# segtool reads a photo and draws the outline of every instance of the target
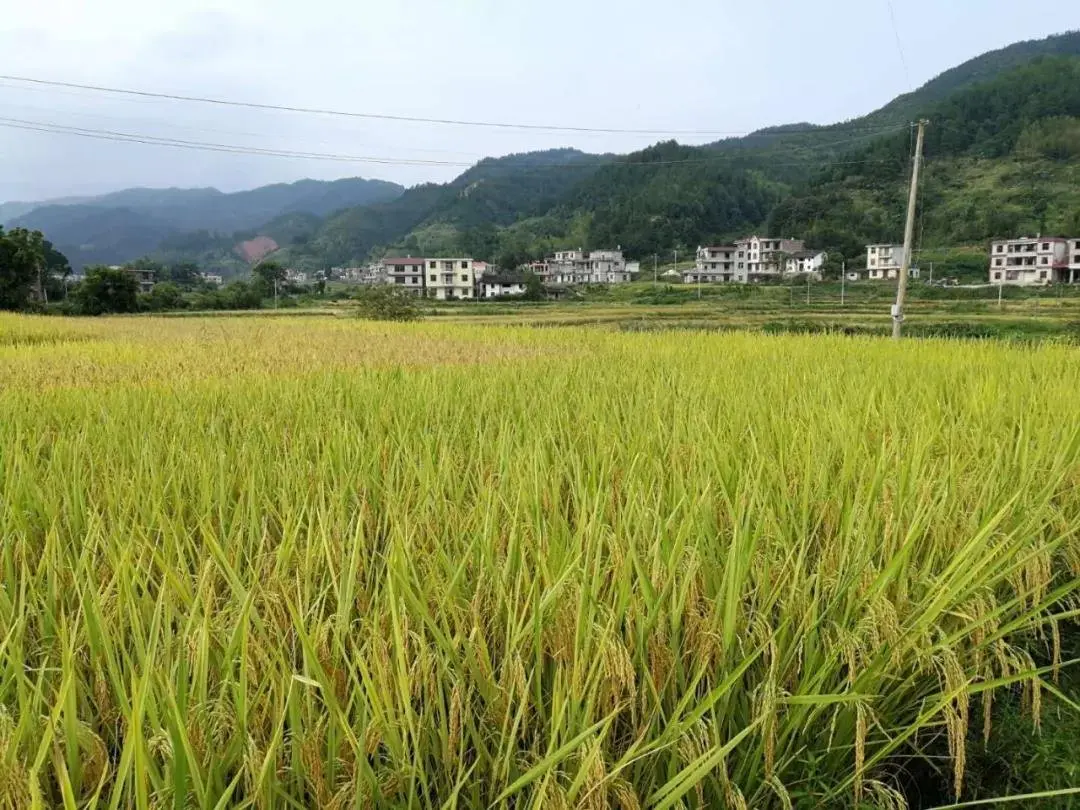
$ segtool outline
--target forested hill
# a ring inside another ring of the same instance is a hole
[[[918,116],[929,118],[918,223],[920,242],[929,246],[977,243],[993,237],[1037,232],[1080,233],[1080,56],[1041,57],[916,111]],[[910,133],[899,133],[868,145],[849,156],[851,165],[833,167],[784,198],[770,216],[770,229],[803,235],[810,241],[853,255],[865,242],[898,240],[902,233],[911,149]]]

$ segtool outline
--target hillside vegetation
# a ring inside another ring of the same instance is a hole
[[[918,222],[920,241],[927,245],[961,244],[1022,233],[1080,233],[1080,56],[1042,58],[958,93],[921,111],[931,122],[926,135],[926,168],[923,178]],[[834,167],[782,200],[769,217],[771,230],[801,234],[815,244],[840,248],[852,256],[868,241],[895,241],[902,233],[911,149],[910,134],[903,133],[882,139],[851,156],[863,168]]]

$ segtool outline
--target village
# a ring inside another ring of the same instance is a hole
[[[493,299],[526,295],[530,278],[535,278],[550,295],[579,285],[616,285],[644,279],[640,262],[627,260],[621,248],[610,249],[557,251],[550,257],[509,270],[469,257],[389,257],[368,266],[333,268],[330,278],[360,284],[390,283],[417,296],[441,301]],[[671,267],[654,279],[687,284],[753,284],[794,278],[821,281],[829,253],[807,248],[803,239],[751,236],[726,245],[697,247],[694,265],[680,270]],[[1039,286],[1080,283],[1080,238],[1037,236],[992,241],[988,254],[988,283],[992,285]],[[866,244],[865,263],[860,267],[843,267],[845,281],[896,281],[902,269],[904,246],[896,244]],[[309,281],[309,274],[289,269],[286,278],[294,284]],[[923,269],[913,264],[908,271],[911,280],[923,277]]]

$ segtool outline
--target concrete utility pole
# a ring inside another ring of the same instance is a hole
[[[844,307],[845,297],[846,271],[846,261],[843,261],[842,264],[841,287],[841,299],[840,303]]]
[[[658,276],[657,277],[658,269],[658,255],[654,253],[654,288],[657,284]]]
[[[893,325],[892,336],[894,340],[900,340],[903,320],[903,309],[911,263],[918,185],[924,140],[926,120],[920,120],[918,124],[918,132],[909,197],[902,262],[898,284],[897,298],[892,310]]]

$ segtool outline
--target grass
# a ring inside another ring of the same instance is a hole
[[[1080,382],[1080,358],[1067,346],[698,332],[624,333],[582,328],[539,329],[458,323],[449,317],[395,327],[334,318],[125,318],[76,321],[0,316],[0,360],[0,807],[81,807],[747,808],[902,807],[910,765],[944,745],[946,783],[962,800],[982,707],[1037,717],[1058,668],[1069,669],[1057,640],[1073,620],[1080,577],[1080,426],[1068,407]]]

